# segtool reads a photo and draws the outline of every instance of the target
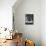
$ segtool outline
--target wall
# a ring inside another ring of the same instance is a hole
[[[22,32],[23,33],[23,37],[26,39],[27,37],[27,39],[31,39],[35,41],[36,46],[41,46],[41,33],[40,35],[41,29],[41,17],[40,19],[41,15],[41,0],[23,0],[23,1],[17,8],[15,7],[13,8],[14,12],[15,19],[14,17],[15,21],[15,29],[19,30],[18,31],[18,32]],[[25,22],[25,14],[34,14],[34,24],[32,25],[26,25]],[[14,6],[15,6],[15,5],[14,4]],[[15,10],[15,8],[16,8],[16,9]]]
[[[10,29],[12,28],[12,8],[13,4],[17,1],[15,0],[0,0],[0,27],[6,27]]]
[[[42,0],[41,3],[41,37],[42,39],[41,38],[42,42],[42,46],[46,46],[46,0]]]

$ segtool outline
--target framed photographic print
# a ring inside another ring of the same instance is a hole
[[[25,24],[29,25],[30,23],[31,25],[34,24],[34,15],[32,14],[26,14],[25,17]]]

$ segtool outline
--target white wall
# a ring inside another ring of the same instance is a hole
[[[23,33],[25,38],[28,37],[26,38],[31,39],[35,41],[36,45],[37,46],[42,46],[40,45],[41,43],[41,17],[40,19],[41,15],[41,0],[23,0],[23,2],[15,9],[14,10],[15,22],[15,28],[19,31],[17,32],[22,32]],[[25,14],[34,14],[34,24],[32,25],[26,25],[25,22]],[[14,6],[15,6],[15,5],[14,4]]]
[[[42,42],[42,46],[46,46],[46,0],[42,0],[41,3],[41,34]]]
[[[12,28],[12,8],[13,4],[17,1],[15,0],[0,0],[0,27],[6,27],[10,29]]]

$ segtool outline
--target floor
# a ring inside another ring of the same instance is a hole
[[[6,42],[2,43],[0,46],[16,46],[15,43],[15,39],[11,40],[6,40]]]

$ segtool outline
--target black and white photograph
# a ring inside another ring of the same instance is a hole
[[[25,17],[25,24],[34,24],[34,18],[33,14],[26,14]]]

